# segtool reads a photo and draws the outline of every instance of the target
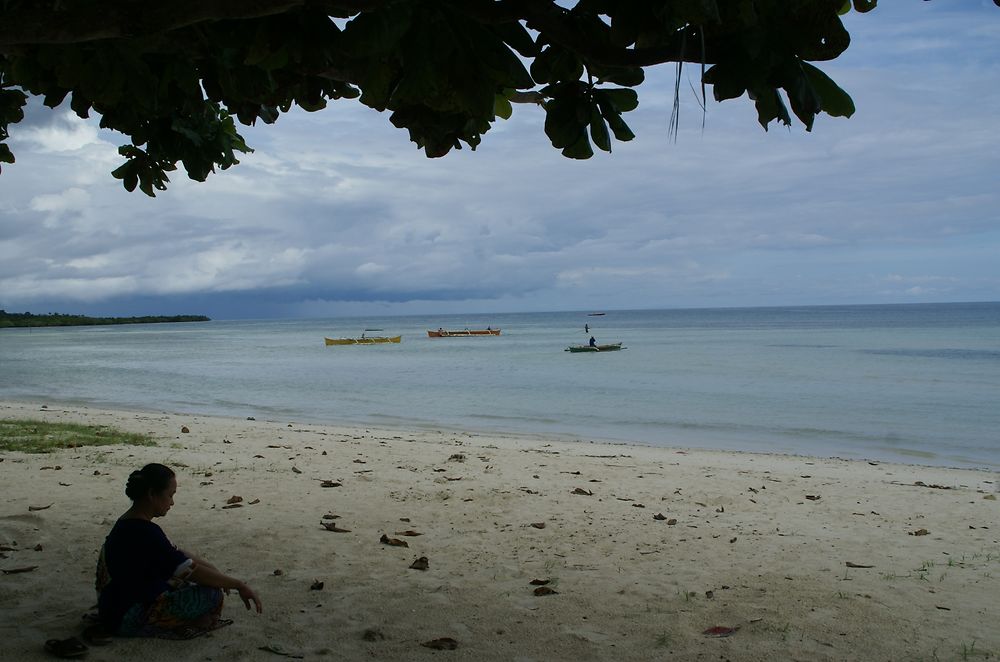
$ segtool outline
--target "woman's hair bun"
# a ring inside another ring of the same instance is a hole
[[[164,465],[156,463],[146,464],[142,469],[130,473],[124,493],[133,501],[138,501],[152,494],[160,493],[167,489],[171,479],[175,475],[173,471]]]

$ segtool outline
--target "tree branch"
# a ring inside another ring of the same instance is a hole
[[[642,67],[672,62],[683,61],[702,63],[703,59],[702,52],[691,52],[684,48],[684,31],[678,31],[669,44],[654,48],[621,48],[594,42],[588,39],[578,31],[569,12],[550,1],[544,2],[528,0],[504,0],[484,2],[473,2],[469,0],[453,0],[446,3],[454,10],[483,23],[493,24],[524,20],[529,28],[545,35],[547,40],[569,49],[594,64],[607,66]],[[687,37],[697,38],[699,28],[689,27]],[[714,63],[714,58],[703,60],[707,63]]]
[[[115,38],[132,38],[164,33],[208,21],[257,18],[279,14],[300,8],[318,9],[334,16],[347,16],[379,8],[392,0],[173,0],[169,2],[150,2],[146,0],[79,0],[72,2],[57,2],[53,0],[32,0],[15,9],[8,9],[0,14],[0,48],[30,44],[68,44]]]

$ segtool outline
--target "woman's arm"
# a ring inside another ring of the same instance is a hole
[[[228,576],[209,564],[202,565],[195,560],[193,568],[187,579],[200,585],[223,589],[233,589],[237,590],[247,609],[251,609],[251,601],[256,608],[257,613],[262,613],[262,605],[259,597],[254,590],[241,580]]]
[[[212,564],[206,560],[196,555],[185,550],[179,550],[187,557],[193,561],[195,565],[205,567],[218,571],[218,569]]]

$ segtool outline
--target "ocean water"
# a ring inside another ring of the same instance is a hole
[[[580,312],[351,318],[0,330],[0,399],[48,401],[306,422],[338,422],[549,435],[583,441],[607,441],[867,459],[1000,470],[1000,303],[632,311],[607,311],[603,317]],[[324,346],[323,337],[358,336],[366,327],[404,336],[400,345]],[[426,329],[487,327],[503,328],[500,337],[429,339]],[[568,353],[566,346],[586,343],[585,323],[600,343],[623,342],[626,350],[602,353]]]

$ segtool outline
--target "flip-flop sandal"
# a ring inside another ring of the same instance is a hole
[[[67,659],[78,658],[86,655],[88,648],[78,638],[73,637],[61,640],[53,639],[47,641],[44,647],[47,652],[57,657]]]
[[[113,638],[103,625],[94,624],[89,626],[82,631],[82,638],[87,644],[95,646],[103,646],[113,643]]]

